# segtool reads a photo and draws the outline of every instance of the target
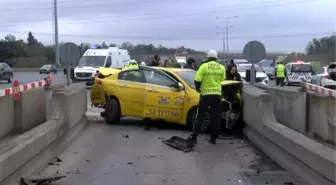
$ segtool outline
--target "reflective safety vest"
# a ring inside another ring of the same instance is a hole
[[[276,69],[276,78],[284,78],[285,76],[285,66],[282,64],[277,64]]]
[[[128,70],[135,69],[139,69],[139,65],[136,63],[132,63],[134,62],[130,63],[126,65],[121,69],[124,70]],[[141,77],[141,75],[139,71],[132,71],[129,73],[133,73],[139,80]]]
[[[139,65],[136,63],[130,63],[126,65],[121,69],[124,70],[135,69],[139,69]]]
[[[209,61],[211,62],[206,62],[201,65],[197,71],[195,77],[195,81],[201,83],[200,90],[201,95],[221,95],[222,93],[222,87],[221,83],[225,80],[226,76],[226,70],[224,66],[215,61]]]

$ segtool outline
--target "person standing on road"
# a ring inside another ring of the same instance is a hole
[[[226,76],[226,70],[224,66],[217,62],[217,52],[214,50],[210,50],[207,54],[208,59],[204,62],[202,64],[197,71],[194,79],[196,90],[200,93],[200,97],[198,109],[198,113],[196,122],[193,127],[193,130],[190,136],[187,140],[188,146],[191,147],[195,146],[197,143],[197,137],[201,130],[201,125],[203,122],[204,117],[206,113],[210,113],[211,119],[212,121],[210,125],[211,129],[211,134],[209,142],[214,145],[221,129],[220,115],[221,109],[220,111],[221,103],[222,87],[221,83],[225,80]],[[210,110],[208,111],[209,106]]]
[[[283,63],[284,62],[279,62],[276,67],[275,73],[276,79],[276,86],[279,86],[279,84],[282,88],[284,85],[285,71],[285,67]]]
[[[183,68],[190,69],[194,69],[194,71],[196,67],[195,66],[195,60],[192,58],[188,58],[187,62],[184,66]]]
[[[228,80],[241,81],[241,77],[239,73],[237,72],[237,68],[234,66],[230,67],[232,68],[228,68],[228,72],[226,78],[226,80]]]
[[[158,55],[154,55],[154,57],[151,63],[146,66],[159,66],[160,64],[160,57]]]

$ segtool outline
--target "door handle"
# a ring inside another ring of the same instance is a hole
[[[120,84],[120,87],[126,87],[126,85],[124,84]]]

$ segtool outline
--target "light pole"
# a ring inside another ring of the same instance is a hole
[[[55,63],[59,66],[57,67],[60,67],[60,63],[59,50],[59,43],[58,26],[58,22],[57,5],[57,0],[53,0],[53,12],[54,24],[55,44],[54,42],[55,46],[55,61],[56,59]]]
[[[222,36],[222,45],[223,59],[223,64],[225,60],[225,39],[226,41],[225,36],[226,35],[224,31],[221,33],[222,32],[217,32],[215,33]],[[217,25],[216,28],[219,28]]]
[[[228,54],[229,50],[229,33],[228,35],[229,29],[229,25],[228,20],[230,19],[234,19],[239,17],[237,16],[226,16],[228,17],[223,17],[219,18],[221,17],[216,17],[216,19],[219,19],[224,18],[225,20],[225,25],[226,41],[226,54]],[[232,27],[231,25],[230,27]]]

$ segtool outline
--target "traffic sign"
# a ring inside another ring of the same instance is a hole
[[[68,43],[62,44],[59,48],[59,55],[61,60],[60,62],[63,68],[75,68],[77,65],[80,58],[80,52],[79,45],[78,47],[75,43],[69,42]]]
[[[266,55],[266,51],[265,47],[261,42],[257,41],[250,41],[245,45],[243,50],[243,54],[246,60],[247,60],[253,64],[257,63],[264,59]]]
[[[13,83],[12,88],[14,101],[15,99],[16,101],[20,99],[20,86],[18,80],[15,80]]]

